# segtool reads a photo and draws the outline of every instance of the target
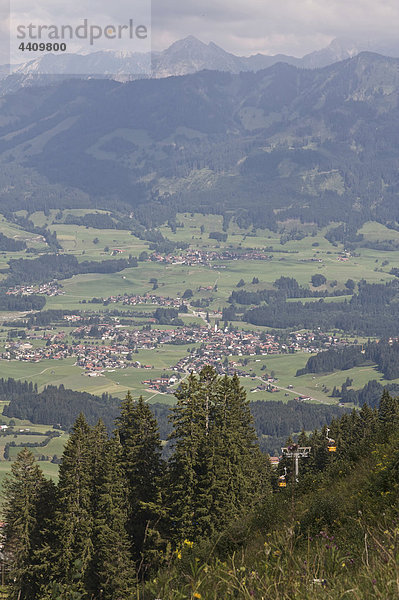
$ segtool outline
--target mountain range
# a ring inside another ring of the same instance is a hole
[[[281,62],[258,72],[224,73],[209,70],[185,76],[133,81],[124,83],[108,80],[68,80],[49,87],[23,88],[1,99],[0,134],[0,206],[1,210],[34,209],[39,207],[94,206],[132,210],[148,227],[179,210],[215,212],[239,219],[242,223],[274,226],[276,219],[296,218],[321,224],[343,220],[356,224],[372,218],[388,223],[399,222],[399,60],[370,53],[362,53],[352,58],[320,69],[304,69]]]
[[[0,95],[6,94],[27,85],[55,83],[70,76],[85,78],[93,77],[110,78],[122,81],[151,77],[156,78],[190,74],[203,70],[214,70],[237,74],[241,72],[250,71],[256,72],[281,62],[302,68],[320,68],[356,56],[362,51],[367,50],[390,56],[399,56],[399,44],[395,42],[382,42],[358,41],[344,38],[334,39],[328,47],[310,53],[301,58],[280,54],[273,56],[258,54],[247,57],[235,55],[224,50],[213,42],[206,44],[192,36],[174,43],[163,52],[141,53],[102,51],[86,54],[46,54],[42,57],[14,66],[5,65],[0,67]]]

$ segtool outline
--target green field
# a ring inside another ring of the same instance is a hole
[[[278,380],[275,386],[288,388],[277,393],[258,392],[250,394],[250,400],[264,400],[266,394],[266,399],[286,401],[300,395],[309,396],[316,401],[323,403],[337,404],[337,399],[329,397],[334,386],[341,387],[347,377],[353,380],[352,388],[357,389],[362,388],[369,380],[376,380],[383,385],[390,383],[399,383],[399,379],[387,381],[377,370],[375,366],[358,367],[326,374],[306,374],[299,377],[295,376],[298,369],[303,368],[311,354],[299,352],[293,355],[288,354],[274,355],[251,358],[246,370],[253,369],[249,372],[255,373],[258,378],[265,374],[261,369],[265,364],[268,373],[274,372]],[[252,386],[244,379],[244,387],[248,388],[257,386],[256,379]],[[328,393],[322,390],[323,386],[328,389]],[[290,385],[294,386],[292,390],[288,389]]]
[[[139,317],[132,317],[144,325],[148,322],[145,316],[155,310],[155,306],[123,306],[119,303],[106,305],[87,303],[92,297],[105,298],[119,294],[143,294],[152,292],[160,296],[181,297],[186,289],[192,289],[195,300],[206,299],[210,301],[209,308],[212,326],[217,317],[211,312],[221,310],[242,278],[248,291],[271,289],[274,281],[282,276],[293,277],[303,286],[308,286],[313,274],[322,273],[328,281],[320,290],[343,289],[347,279],[386,282],[393,279],[390,269],[399,265],[399,251],[383,251],[362,247],[342,260],[344,248],[341,242],[333,245],[324,237],[328,228],[319,228],[294,221],[281,224],[281,231],[241,229],[234,223],[229,225],[227,241],[219,243],[209,237],[209,233],[222,230],[222,217],[215,215],[203,215],[186,213],[177,215],[178,226],[175,233],[166,225],[159,229],[166,239],[189,243],[192,250],[262,249],[271,259],[264,261],[217,261],[209,266],[139,262],[138,266],[119,273],[78,275],[62,281],[63,295],[46,298],[46,309],[62,309],[90,313],[117,310],[123,313],[144,313]],[[150,369],[127,368],[108,371],[97,377],[86,377],[83,369],[74,365],[75,358],[34,362],[0,361],[0,376],[32,381],[42,390],[46,384],[61,385],[74,390],[101,394],[105,392],[122,399],[129,389],[136,396],[142,394],[147,401],[173,403],[173,396],[151,392],[143,382],[166,373],[178,360],[186,355],[188,346],[163,346],[154,350],[140,350],[134,358],[143,365],[150,365]],[[278,355],[250,357],[246,369],[257,378],[244,379],[243,384],[252,400],[287,400],[300,394],[308,396],[319,402],[337,402],[329,396],[334,385],[340,386],[347,376],[353,379],[355,388],[360,388],[372,378],[385,383],[373,366],[324,375],[295,377],[296,371],[304,366],[310,354],[299,352],[293,355]],[[133,236],[129,230],[104,230],[62,223],[69,213],[78,217],[96,210],[63,210],[61,221],[57,211],[39,212],[29,216],[36,226],[46,226],[56,233],[65,253],[76,255],[79,260],[102,260],[110,258],[114,248],[124,251],[118,256],[139,255],[150,244]],[[366,242],[386,241],[399,242],[399,233],[376,223],[366,223],[360,231]],[[31,248],[44,249],[43,240],[0,217],[0,231],[10,237],[26,240]],[[260,383],[258,378],[266,373],[263,365],[278,378],[277,385],[284,389],[276,393],[250,391]],[[9,259],[30,256],[23,252],[2,252],[0,256],[0,267],[5,268]],[[191,313],[179,315],[187,323],[204,324],[203,316],[195,316]],[[57,323],[51,333],[65,331],[71,343],[73,327]],[[302,231],[303,239],[280,242],[292,230]],[[268,327],[258,327],[235,321],[236,326],[247,330],[268,331]],[[19,313],[2,313],[0,318],[6,321],[21,317]],[[0,331],[0,350],[4,350],[8,329]],[[350,295],[326,298],[326,302],[338,302],[350,299]],[[33,347],[42,346],[42,341],[32,340]],[[50,444],[56,446],[59,440],[53,440]],[[198,290],[210,286],[213,290]],[[260,281],[252,285],[253,278]],[[158,287],[153,291],[155,279]]]
[[[55,481],[59,480],[58,479],[58,470],[59,466],[50,462],[46,461],[41,461],[38,463],[45,476]],[[0,490],[4,479],[4,477],[9,474],[11,470],[12,462],[10,461],[0,461]]]
[[[165,265],[154,263],[140,263],[138,268],[128,269],[122,273],[106,275],[95,274],[79,275],[62,282],[65,295],[47,299],[47,308],[81,309],[79,302],[94,297],[107,297],[117,293],[140,294],[153,291],[149,279],[158,279],[158,294],[179,297],[188,287],[193,290],[195,298],[214,296],[211,308],[222,307],[241,278],[254,290],[267,288],[280,276],[295,277],[301,285],[308,285],[313,274],[322,273],[327,279],[327,289],[331,282],[337,282],[337,288],[342,287],[348,278],[358,281],[364,278],[370,282],[388,281],[393,279],[388,270],[399,264],[399,251],[384,252],[360,247],[356,256],[351,256],[346,263],[338,260],[344,250],[342,244],[332,245],[324,237],[327,228],[316,231],[301,240],[280,244],[280,234],[266,230],[246,231],[238,229],[236,225],[229,226],[227,242],[217,242],[208,238],[210,231],[221,231],[222,217],[182,214],[176,220],[184,224],[184,228],[178,227],[174,234],[169,227],[160,228],[164,236],[173,241],[183,241],[189,243],[191,248],[204,250],[217,249],[274,248],[267,253],[273,258],[268,261],[235,261],[217,262],[224,267],[220,269],[197,266]],[[34,213],[31,218],[37,226],[49,225],[50,230],[56,231],[65,252],[76,255],[79,260],[102,260],[110,258],[110,252],[116,248],[123,250],[122,257],[132,254],[137,256],[141,251],[148,248],[148,243],[133,236],[126,230],[102,230],[72,225],[59,224],[55,219],[56,211],[51,211],[47,218],[41,213]],[[367,223],[361,231],[367,240],[399,240],[399,233],[375,223]],[[19,229],[3,220],[0,224],[0,230],[11,236]],[[0,266],[6,267],[8,259],[20,257],[24,253],[1,253]],[[214,286],[218,286],[217,293],[197,292],[199,286]],[[84,210],[70,210],[63,213],[79,215],[94,211]],[[260,280],[258,285],[250,286],[254,276]],[[201,225],[206,230],[201,235]],[[35,237],[25,231],[27,237]],[[109,252],[103,252],[108,245]],[[291,222],[290,227],[298,225]],[[98,244],[92,243],[97,238]]]
[[[55,455],[61,457],[63,453],[65,444],[68,438],[67,434],[63,433],[61,437],[52,439],[45,447],[28,447],[37,459],[43,455],[51,459]],[[46,438],[39,436],[18,436],[14,438],[11,436],[7,436],[7,441],[13,441],[20,446],[18,447],[10,447],[9,453],[12,460],[14,460],[17,455],[24,446],[22,444],[37,443],[42,441]],[[52,429],[49,425],[48,429]],[[40,461],[44,463],[48,461]]]
[[[27,380],[37,384],[40,392],[46,384],[58,386],[62,384],[67,388],[77,391],[85,391],[98,395],[106,393],[122,399],[130,389],[134,395],[142,395],[146,401],[154,396],[154,391],[148,390],[142,381],[155,378],[163,375],[165,369],[170,372],[169,368],[187,353],[187,346],[165,346],[161,349],[153,350],[143,350],[135,355],[135,360],[155,368],[147,369],[131,368],[105,372],[103,376],[95,377],[84,376],[84,369],[74,365],[75,359],[55,360],[48,360],[37,363],[22,363],[18,361],[4,361],[0,362],[1,370],[1,377],[6,378],[10,377],[19,380]],[[171,397],[158,393],[155,401],[171,402]]]
[[[45,433],[52,430],[51,425],[41,425],[33,424],[28,421],[22,421],[18,419],[12,419],[15,423],[14,429],[15,433],[10,435],[0,435],[0,490],[2,485],[4,478],[11,470],[12,462],[23,448],[25,444],[36,444],[40,443],[46,439]],[[29,447],[29,451],[36,457],[45,476],[55,480],[58,480],[58,464],[50,462],[54,454],[61,458],[68,437],[67,433],[61,431],[61,436],[54,438],[44,447]],[[9,460],[3,459],[5,444],[13,442],[19,446],[10,446],[9,451]],[[8,422],[11,420],[6,417],[2,417],[2,422]],[[38,432],[44,435],[34,435],[28,432]],[[43,455],[49,460],[39,460]],[[21,429],[25,432],[22,434],[17,434]]]
[[[169,367],[187,352],[187,346],[165,346],[159,349],[141,351],[134,357],[142,363],[155,368],[148,369],[127,368],[110,371],[99,377],[88,377],[83,375],[83,369],[73,365],[74,359],[58,361],[45,361],[36,364],[24,363],[21,371],[21,363],[14,361],[2,363],[1,377],[12,378],[31,381],[38,384],[40,391],[46,384],[59,385],[78,391],[86,391],[98,395],[105,393],[122,399],[129,389],[135,397],[142,395],[146,401],[169,403],[174,401],[173,396],[149,390],[142,382],[171,372]],[[308,374],[295,378],[297,370],[303,368],[311,354],[304,352],[285,354],[251,357],[245,370],[258,378],[273,371],[278,379],[277,386],[285,388],[292,384],[293,390],[283,390],[277,393],[270,393],[263,391],[257,391],[250,394],[250,400],[287,400],[302,394],[323,403],[337,403],[337,399],[329,397],[334,386],[341,386],[347,377],[353,379],[353,388],[357,389],[363,387],[370,379],[375,379],[383,385],[389,383],[399,383],[399,379],[387,382],[373,366],[361,367],[329,374]],[[242,379],[243,385],[248,392],[261,383],[258,379]],[[322,391],[322,386],[328,388],[329,392]],[[266,372],[260,369],[266,364]],[[230,360],[236,360],[235,356]]]

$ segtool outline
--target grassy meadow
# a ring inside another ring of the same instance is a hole
[[[222,232],[222,216],[184,213],[178,215],[176,232],[167,226],[159,228],[164,237],[174,242],[183,242],[198,250],[231,250],[262,249],[270,258],[264,261],[216,261],[209,266],[139,262],[137,268],[129,268],[120,273],[78,275],[60,282],[64,294],[46,298],[46,309],[98,312],[116,310],[124,312],[150,314],[155,306],[124,306],[120,303],[105,305],[87,303],[92,298],[105,298],[119,294],[137,294],[154,293],[160,296],[181,297],[187,288],[193,291],[193,300],[205,299],[209,301],[210,321],[212,326],[218,317],[212,314],[228,305],[228,298],[241,279],[246,283],[244,289],[252,291],[271,289],[274,281],[282,276],[293,277],[303,286],[309,286],[313,274],[322,273],[328,281],[319,290],[343,289],[347,279],[379,283],[392,280],[391,269],[399,266],[399,250],[384,251],[362,246],[345,255],[342,243],[331,244],[324,236],[329,228],[319,228],[294,221],[283,224],[280,232],[240,228],[234,223],[229,224],[227,241],[221,242],[208,238],[211,232]],[[134,359],[151,368],[145,369],[130,368],[110,370],[97,377],[85,376],[84,369],[75,365],[75,359],[49,360],[34,363],[0,360],[0,377],[32,381],[41,390],[49,384],[100,395],[106,393],[121,399],[130,389],[135,397],[142,395],[147,402],[174,403],[174,396],[149,390],[143,382],[171,372],[170,368],[187,353],[189,346],[163,346],[154,350],[139,350]],[[329,374],[295,376],[297,370],[303,368],[310,355],[307,351],[298,353],[248,357],[248,364],[244,368],[252,377],[241,380],[251,401],[279,400],[285,402],[300,395],[310,397],[313,403],[338,403],[330,394],[334,386],[341,386],[347,377],[353,379],[353,388],[360,388],[372,379],[386,383],[373,365]],[[112,259],[112,252],[116,249],[123,251],[118,257],[137,256],[144,250],[149,250],[149,243],[136,237],[128,230],[97,229],[62,223],[68,215],[80,217],[91,212],[106,212],[86,209],[64,210],[60,221],[56,210],[29,215],[35,226],[46,227],[56,232],[64,253],[76,256],[79,261]],[[41,252],[47,250],[44,240],[0,216],[0,231],[8,237],[25,241],[30,249]],[[369,244],[384,242],[399,243],[399,233],[376,223],[366,223],[359,232]],[[66,439],[65,435],[51,441],[45,449],[34,448],[36,456],[60,454]],[[279,392],[254,391],[266,373],[274,373]],[[23,252],[0,252],[0,269],[6,270],[10,259],[36,257]],[[191,313],[179,315],[187,323],[205,323],[202,318]],[[56,477],[57,465],[42,461],[45,474]],[[0,351],[4,350],[9,328],[3,326],[0,330]],[[18,319],[22,314],[2,312],[0,322]],[[53,326],[53,333],[65,331],[70,342],[72,329],[62,325]],[[292,230],[302,231],[305,237],[299,240],[286,240]],[[237,328],[268,331],[268,327],[258,327],[236,322]],[[351,299],[349,295],[327,298],[325,302],[338,302]],[[0,462],[0,479],[9,468],[10,462]],[[48,426],[34,425],[36,431],[47,432]],[[144,316],[132,317],[144,325],[148,322]],[[0,441],[0,456],[4,449],[4,437]],[[14,457],[18,449],[11,447],[10,458]],[[41,345],[42,341],[30,340],[34,347]],[[199,290],[211,286],[213,290]],[[254,277],[260,281],[252,284]],[[6,271],[0,277],[6,278]]]

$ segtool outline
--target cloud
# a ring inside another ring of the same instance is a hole
[[[323,46],[336,37],[366,38],[371,37],[396,37],[399,23],[399,3],[395,0],[255,0],[189,0],[183,3],[179,0],[153,0],[153,45],[161,47],[164,39],[172,40],[190,34],[195,35],[204,41],[214,41],[228,50],[237,53],[248,53],[257,52],[276,53],[281,52],[301,55]]]
[[[399,0],[183,0],[152,0],[152,45],[155,50],[162,50],[178,39],[193,35],[205,42],[213,41],[227,50],[236,54],[247,55],[259,52],[270,54],[283,53],[299,56],[323,47],[336,37],[348,37],[352,39],[396,39],[399,22]],[[57,19],[67,23],[86,18],[101,23],[107,21],[121,23],[151,9],[150,0],[97,0],[95,4],[90,0],[72,0],[67,3],[63,0],[11,0],[11,15],[13,24],[30,20],[34,22],[51,22],[56,14]]]

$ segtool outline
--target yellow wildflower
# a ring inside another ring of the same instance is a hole
[[[187,547],[192,548],[194,544],[193,542],[187,539],[184,540],[184,545],[189,546]]]
[[[199,592],[195,592],[193,595],[193,598],[200,599],[202,598],[201,594]]]

